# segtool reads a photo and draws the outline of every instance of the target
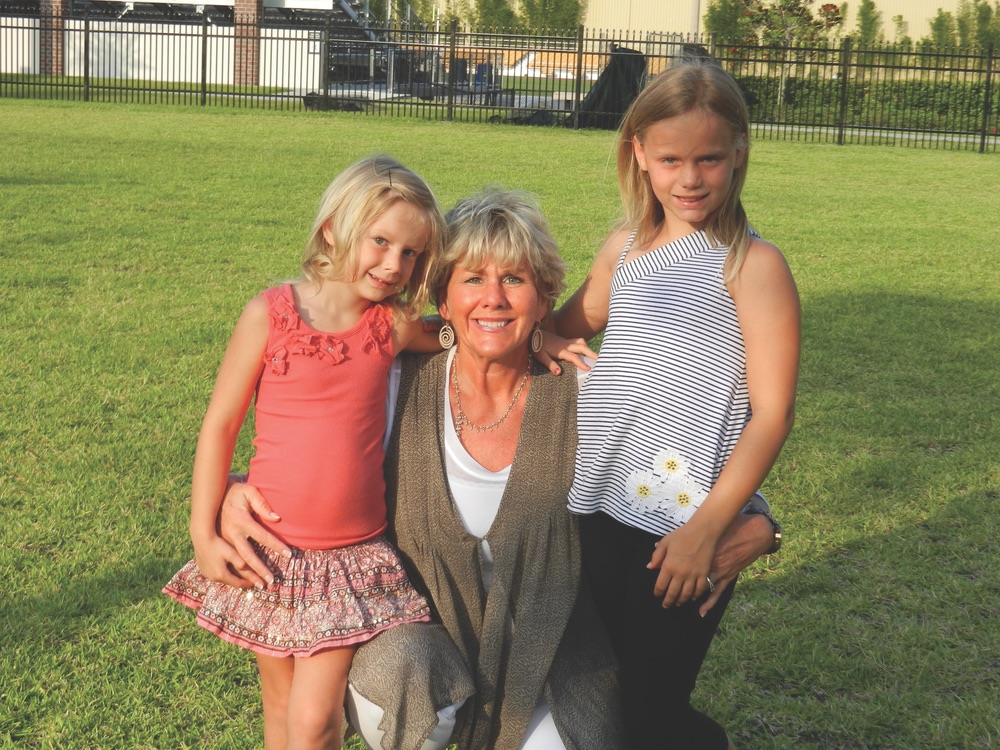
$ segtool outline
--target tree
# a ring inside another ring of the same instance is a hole
[[[926,39],[928,46],[936,50],[943,50],[955,47],[957,43],[957,31],[955,19],[951,13],[939,8],[937,14],[931,21],[931,31],[930,36]]]
[[[749,42],[753,36],[753,29],[752,18],[745,0],[709,0],[703,21],[705,29],[708,33],[717,35],[720,39],[733,42]]]
[[[897,15],[892,18],[895,32],[895,41],[897,45],[908,47],[912,45],[912,40],[908,34],[908,24],[902,15]]]
[[[824,39],[828,28],[824,21],[813,14],[808,0],[772,0],[771,4],[756,3],[757,7],[754,13],[754,21],[763,43],[790,46],[797,44],[814,44]]]
[[[519,26],[520,20],[507,0],[477,0],[474,20],[477,25],[488,27],[504,27],[509,28]]]
[[[955,22],[958,39],[958,44],[963,47],[968,47],[974,38],[976,18],[975,6],[979,4],[970,0],[960,0],[955,16]]]
[[[876,9],[874,0],[861,0],[857,15],[857,40],[861,45],[870,46],[877,42],[881,36],[882,13]]]
[[[707,7],[704,22],[706,30],[726,40],[743,43],[762,43],[766,45],[785,46],[816,44],[825,40],[831,31],[841,25],[843,18],[839,8],[833,3],[825,4],[814,13],[810,0],[710,0]]]
[[[985,2],[980,2],[976,8],[975,31],[974,41],[976,45],[983,49],[988,48],[991,43],[996,44],[996,40],[994,29],[994,10]],[[1000,10],[1000,2],[997,2],[998,10]]]
[[[584,9],[583,2],[579,0],[521,0],[521,9],[522,19],[525,25],[533,29],[574,29],[581,23]]]

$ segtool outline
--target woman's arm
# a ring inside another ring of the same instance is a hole
[[[210,402],[199,433],[193,470],[190,533],[195,552],[195,559],[202,573],[210,579],[234,585],[239,580],[228,566],[240,559],[235,550],[218,535],[216,521],[219,506],[226,489],[227,478],[237,439],[262,370],[268,330],[268,314],[265,300],[259,295],[248,303],[238,321],[223,358]]]
[[[218,523],[219,534],[236,554],[235,559],[228,562],[237,576],[238,582],[230,584],[242,588],[252,585],[261,588],[273,582],[273,577],[268,567],[256,552],[250,540],[287,557],[292,553],[289,547],[264,527],[258,519],[263,518],[273,523],[280,521],[280,516],[274,512],[262,494],[254,487],[241,481],[242,477],[231,477],[219,512]]]
[[[717,544],[750,497],[761,484],[773,465],[792,427],[799,358],[800,321],[798,296],[790,270],[777,247],[756,239],[752,244],[737,280],[729,286],[744,339],[748,391],[752,413],[716,483],[699,509],[686,524],[665,537],[657,548],[649,564],[650,568],[661,568],[654,591],[667,607],[700,597],[708,588],[707,580]]]

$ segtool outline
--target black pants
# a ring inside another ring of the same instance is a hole
[[[697,613],[700,601],[664,609],[661,600],[652,594],[658,571],[646,568],[658,536],[621,524],[602,512],[580,517],[584,569],[599,610],[620,662],[624,713],[630,749],[635,750],[727,750],[727,736],[722,727],[690,705],[690,698],[700,669],[736,584],[731,585],[704,619]]]

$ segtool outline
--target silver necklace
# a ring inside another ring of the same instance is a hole
[[[453,417],[456,435],[460,437],[463,429],[467,427],[476,432],[487,432],[496,429],[508,418],[528,380],[531,369],[531,358],[528,359],[528,365],[524,374],[511,402],[501,416],[495,421],[488,425],[482,426],[471,421],[465,414],[462,407],[459,383],[457,372],[457,352],[452,361],[452,370],[451,375],[452,387],[455,395],[456,411]]]

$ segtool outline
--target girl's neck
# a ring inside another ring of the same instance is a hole
[[[373,303],[369,300],[353,292],[349,284],[336,280],[307,281],[293,283],[293,290],[300,313],[306,323],[317,330],[333,332],[345,330],[356,324]]]
[[[627,260],[640,256],[650,251],[671,243],[702,230],[705,226],[696,226],[682,222],[669,223],[665,221],[653,229],[647,241],[643,242],[641,246],[637,244],[630,249]]]

